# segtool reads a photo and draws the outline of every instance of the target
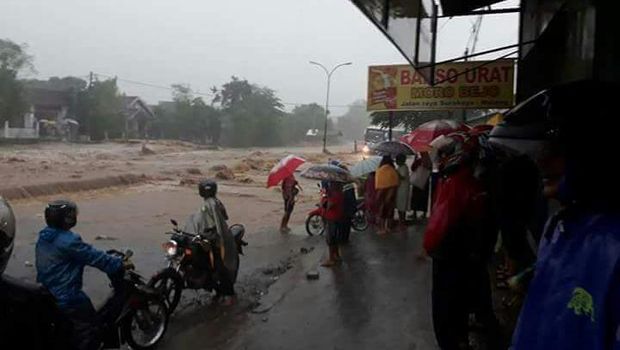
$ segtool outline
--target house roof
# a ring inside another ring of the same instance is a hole
[[[155,118],[155,115],[151,108],[138,96],[123,96],[122,98],[123,112],[127,114],[128,118],[131,119],[143,112],[147,117],[152,119]]]
[[[67,91],[52,90],[48,89],[40,88],[28,88],[27,91],[27,102],[35,107],[60,108],[69,106],[71,101],[71,94]]]

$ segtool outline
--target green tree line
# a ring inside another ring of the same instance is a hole
[[[155,138],[177,139],[235,147],[264,146],[280,146],[298,143],[304,140],[309,129],[315,129],[322,136],[325,118],[325,108],[315,103],[300,105],[287,112],[275,90],[252,83],[233,75],[227,83],[211,89],[213,97],[208,100],[193,94],[189,86],[181,84],[172,85],[172,101],[162,102],[153,107],[155,118],[148,127],[148,137]],[[75,119],[80,123],[79,134],[90,136],[91,140],[123,137],[125,130],[125,117],[123,113],[123,96],[119,90],[116,79],[86,81],[75,77],[51,78],[45,81],[19,79],[20,72],[34,71],[32,56],[28,55],[26,47],[7,40],[0,40],[0,120],[20,121],[29,108],[28,102],[28,89],[39,88],[66,92],[71,98],[67,117]],[[339,121],[339,126],[361,133],[368,120],[367,114],[354,112],[364,104],[360,101]],[[328,123],[328,130],[334,128],[331,118]],[[354,119],[360,114],[360,122]]]

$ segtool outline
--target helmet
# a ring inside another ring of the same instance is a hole
[[[206,199],[206,198],[215,197],[217,193],[217,184],[214,180],[208,179],[204,180],[203,180],[198,183],[198,189],[200,196]]]
[[[46,223],[49,227],[64,230],[69,230],[77,224],[77,220],[78,210],[77,206],[74,202],[67,200],[56,200],[48,204],[45,210],[45,219]]]
[[[470,135],[464,132],[457,132],[446,135],[443,135],[437,138],[430,144],[432,147],[432,155],[433,161],[439,171],[445,174],[449,173],[455,170],[472,159],[475,147],[474,140]]]
[[[12,253],[16,225],[15,221],[15,217],[12,209],[8,202],[4,198],[0,197],[0,274],[2,274],[9,260]]]

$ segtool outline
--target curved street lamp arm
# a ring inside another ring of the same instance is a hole
[[[325,72],[328,77],[330,74],[326,67],[320,63],[313,61],[309,61],[310,64],[316,65],[322,68]]]
[[[337,68],[347,65],[352,65],[352,62],[344,62],[346,63],[342,63],[335,66],[328,74],[330,76],[332,75]]]

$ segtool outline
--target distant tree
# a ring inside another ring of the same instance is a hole
[[[207,105],[201,97],[194,97],[190,87],[182,84],[172,84],[173,94],[173,103],[161,103],[155,109],[155,113],[157,117],[154,127],[155,133],[164,138],[176,138],[199,143],[204,143],[209,141],[215,144],[219,143],[219,136],[221,128],[220,112],[211,105]]]
[[[214,100],[222,106],[222,115],[224,119],[226,141],[232,146],[238,147],[259,146],[276,146],[282,144],[281,132],[280,128],[284,112],[281,110],[283,106],[273,90],[255,85],[233,76],[230,81],[222,86]]]
[[[102,140],[107,136],[110,138],[117,138],[121,137],[125,126],[125,121],[121,112],[122,106],[122,99],[118,90],[116,78],[102,81],[94,81],[91,87],[85,90],[81,91],[78,97],[78,117],[80,124],[81,132],[88,135],[94,140]]]
[[[291,113],[286,114],[282,119],[282,125],[283,137],[282,141],[286,144],[293,144],[303,140],[309,129],[318,129],[322,130],[324,125],[325,111],[323,107],[315,103],[296,106]]]
[[[369,113],[366,110],[366,100],[357,100],[351,104],[345,114],[336,119],[337,121],[336,128],[341,131],[346,139],[352,140],[361,139],[364,134],[364,132],[370,123]]]
[[[23,84],[18,79],[18,75],[22,72],[34,72],[34,67],[32,62],[33,58],[26,52],[27,46],[17,44],[7,39],[6,40],[0,39],[0,122],[4,123],[7,120],[14,122],[21,122],[23,115],[27,110],[27,106]]]

